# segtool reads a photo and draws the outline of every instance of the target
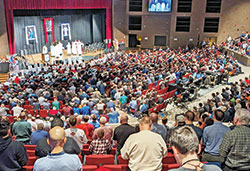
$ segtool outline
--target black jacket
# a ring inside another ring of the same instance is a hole
[[[28,158],[25,147],[24,146],[21,142],[13,141],[12,142],[12,138],[10,136],[6,138],[4,138],[0,137],[0,170],[3,171],[15,171],[22,170],[22,166],[26,165]]]
[[[51,148],[47,142],[47,138],[44,138],[40,140],[37,145],[35,151],[35,155],[38,157],[44,157],[48,155],[51,151]],[[78,155],[81,151],[78,145],[73,138],[69,137],[68,136],[66,142],[64,146],[64,151],[69,154],[76,154]]]

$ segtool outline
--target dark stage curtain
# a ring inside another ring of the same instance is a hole
[[[105,20],[106,14],[105,16],[106,10],[99,11],[96,15],[96,11],[92,10],[61,10],[56,13],[56,10],[52,12],[52,9],[47,11],[15,11],[14,15],[23,15],[27,14],[30,16],[14,16],[15,44],[15,50],[17,54],[21,50],[23,50],[29,54],[40,53],[42,52],[42,48],[45,43],[44,26],[43,19],[47,17],[53,18],[54,24],[54,28],[55,40],[60,40],[63,44],[65,48],[68,41],[61,41],[61,23],[70,23],[71,31],[71,41],[77,40],[81,40],[85,43],[83,44],[103,41],[105,38]],[[38,43],[26,45],[25,27],[30,25],[35,25],[37,33]],[[52,41],[52,34],[51,31],[48,35],[49,45]],[[49,11],[56,14],[55,16],[49,15]],[[51,46],[47,45],[48,49]],[[33,15],[40,15],[38,16],[31,16]]]
[[[106,39],[112,39],[112,0],[4,0],[4,4],[6,21],[7,30],[8,34],[9,48],[10,54],[11,54],[15,53],[15,43],[14,16],[14,10],[50,10],[61,9],[59,10],[66,9],[70,10],[75,9],[103,9],[106,11],[105,30],[106,30],[105,34]],[[92,22],[91,20],[91,25],[90,27],[92,28],[93,32],[100,32],[101,25],[93,25],[94,21],[95,21],[99,20],[94,17],[93,18]],[[92,41],[96,40],[100,40],[102,38],[99,36],[91,36],[89,37],[93,40]],[[40,49],[39,45],[36,45],[39,47],[33,47],[34,50]],[[75,20],[71,18],[72,22],[71,24],[74,25]],[[89,26],[88,25],[88,29],[87,26],[83,29],[89,30]],[[90,35],[85,35],[86,39],[87,40],[89,36]],[[78,24],[83,24],[84,21],[82,21]],[[37,33],[38,35],[38,30],[39,26],[37,26]],[[72,34],[72,39],[74,39],[73,36]],[[20,38],[18,34],[17,36],[19,38]],[[73,33],[73,30],[70,31]],[[54,32],[57,34],[57,31]],[[49,39],[50,41],[50,37],[49,35]],[[57,29],[59,28],[54,28]],[[86,34],[88,33],[83,33]]]

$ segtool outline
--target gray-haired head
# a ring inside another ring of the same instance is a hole
[[[250,113],[247,109],[241,108],[242,109],[238,109],[235,114],[234,121],[235,124],[238,125],[242,125],[246,124],[244,125],[249,125],[250,121]]]
[[[190,152],[191,153],[197,153],[199,148],[199,141],[197,136],[193,129],[194,128],[192,128],[188,126],[183,126],[175,129],[172,133],[170,139],[170,145],[175,147],[181,154],[186,154]]]

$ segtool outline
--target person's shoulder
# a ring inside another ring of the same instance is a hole
[[[12,146],[16,148],[20,149],[20,147],[24,147],[23,143],[22,143],[18,141],[12,141],[10,144],[10,146]]]
[[[205,165],[207,164],[203,165],[202,170],[207,171],[221,171],[221,170],[218,166],[212,165]]]

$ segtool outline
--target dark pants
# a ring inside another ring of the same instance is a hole
[[[245,170],[242,169],[232,168],[225,165],[222,170],[225,171],[249,171],[249,169],[245,169]]]
[[[214,162],[223,163],[224,162],[224,158],[218,155],[213,155],[209,153],[203,152],[202,157],[202,161],[205,162]]]

